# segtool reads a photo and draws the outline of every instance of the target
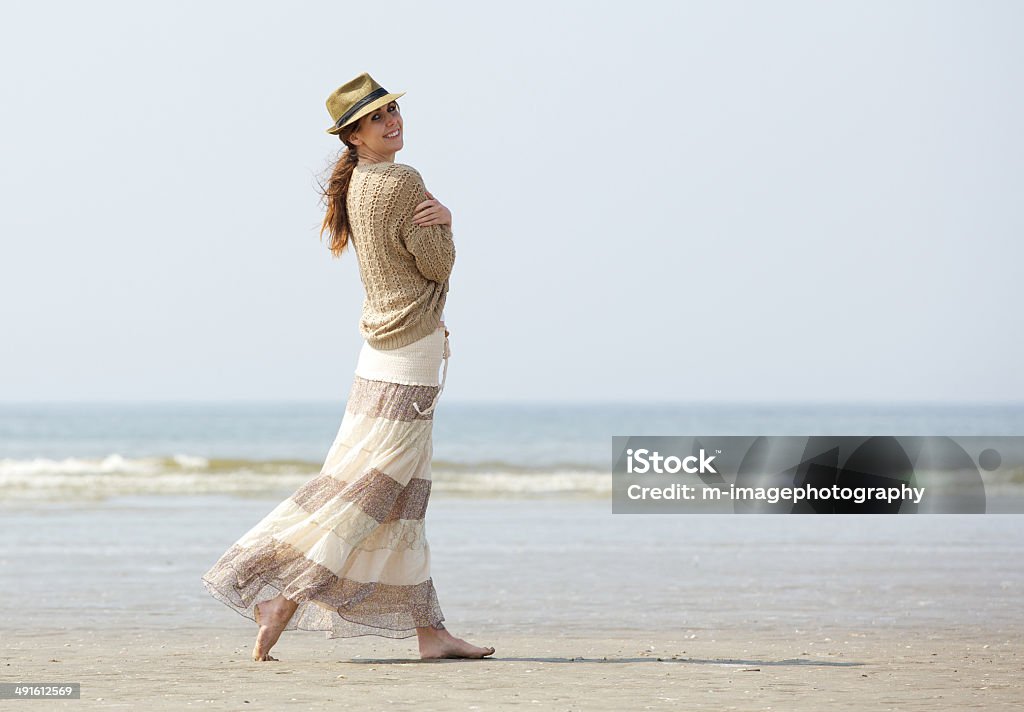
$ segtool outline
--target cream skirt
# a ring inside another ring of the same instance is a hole
[[[234,543],[201,579],[210,594],[254,621],[254,605],[280,594],[300,604],[285,630],[325,630],[329,638],[375,635],[398,639],[413,636],[417,627],[439,626],[443,618],[430,573],[430,552],[425,533],[425,516],[431,485],[433,406],[446,380],[449,346],[443,326],[430,335],[397,350],[376,350],[364,342],[340,428],[319,475],[307,482]],[[438,384],[438,368],[444,360],[444,376]]]

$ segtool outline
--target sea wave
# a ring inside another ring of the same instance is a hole
[[[322,463],[300,460],[256,460],[237,458],[211,458],[187,454],[149,457],[126,457],[115,453],[100,457],[0,459],[0,502],[35,500],[100,500],[119,495],[183,495],[230,494],[242,496],[285,496],[321,472]],[[484,497],[553,496],[597,497],[611,494],[611,475],[588,466],[565,463],[544,467],[530,467],[499,461],[470,463],[435,460],[432,464],[433,493]]]

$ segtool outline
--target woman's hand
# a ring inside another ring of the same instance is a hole
[[[451,226],[452,222],[451,212],[445,206],[435,199],[429,191],[424,191],[429,199],[418,204],[414,212],[414,224],[418,226],[440,225],[445,224]]]

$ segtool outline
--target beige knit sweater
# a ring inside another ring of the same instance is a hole
[[[449,278],[456,257],[451,228],[447,225],[417,226],[413,223],[414,208],[427,198],[422,178],[415,168],[391,161],[355,165],[349,186],[347,206],[351,230],[350,237],[358,259],[360,277],[366,292],[359,327],[362,335],[370,346],[384,350],[402,347],[434,332],[440,324],[449,286]]]

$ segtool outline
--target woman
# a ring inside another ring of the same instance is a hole
[[[284,629],[326,630],[330,638],[370,635],[398,638],[417,636],[421,658],[463,657],[480,658],[494,653],[494,647],[477,647],[447,632],[430,575],[430,556],[423,520],[430,491],[433,409],[444,385],[450,351],[442,315],[455,256],[449,210],[427,193],[417,170],[393,161],[403,144],[403,123],[396,100],[405,93],[390,94],[365,73],[333,91],[326,104],[334,123],[328,130],[346,145],[323,192],[328,207],[321,232],[329,231],[332,255],[339,256],[351,238],[366,292],[359,327],[364,338],[343,420],[321,471],[240,538],[202,578],[210,593],[259,625],[253,660],[277,660],[268,654]],[[443,359],[445,372],[439,385],[437,375]]]

